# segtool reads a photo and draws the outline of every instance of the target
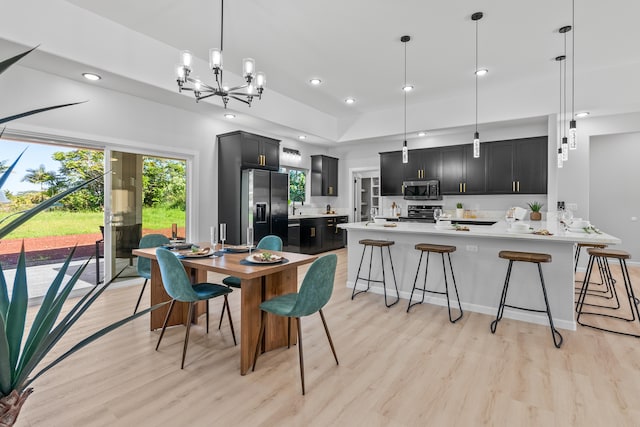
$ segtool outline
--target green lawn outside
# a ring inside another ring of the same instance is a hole
[[[99,233],[99,227],[103,222],[103,212],[79,212],[47,211],[39,214],[7,236],[6,239],[30,238],[37,237],[69,235]],[[185,223],[185,212],[177,209],[157,208],[143,208],[143,229],[170,229],[173,222],[183,227]]]

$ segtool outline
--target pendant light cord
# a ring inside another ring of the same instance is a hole
[[[474,72],[475,76],[475,131],[477,134],[478,122],[478,20],[476,20],[476,26],[475,49],[475,68]]]
[[[571,94],[572,98],[572,106],[571,110],[572,114],[571,120],[575,120],[575,108],[574,110],[575,102],[575,0],[572,0],[572,90]]]
[[[406,144],[406,122],[407,120],[406,115],[407,105],[406,107],[407,91],[406,89],[407,85],[407,42],[404,42],[404,85],[403,89],[404,95],[404,141]]]
[[[562,113],[562,60],[560,59],[558,60],[559,64],[559,83],[560,81],[559,90],[559,105],[560,125],[558,131],[558,148],[561,148],[561,142],[563,126],[562,125],[563,120]]]
[[[567,89],[566,84],[567,70],[566,62],[567,47],[566,49],[567,41],[567,34],[565,31],[564,36],[564,52],[565,60],[560,62],[564,62],[564,67],[563,65],[564,71],[564,95],[563,93],[564,101],[564,105],[562,122],[563,124],[562,128],[563,132],[563,138],[566,137],[566,131],[565,126],[566,122],[567,102],[567,94],[566,96]]]
[[[224,0],[221,0],[221,25],[220,30],[221,34],[220,39],[220,49],[222,55],[223,47],[223,37],[224,17]]]

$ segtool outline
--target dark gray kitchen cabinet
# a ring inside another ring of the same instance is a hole
[[[443,195],[478,194],[482,194],[486,192],[485,177],[485,155],[478,158],[473,157],[473,144],[444,147],[441,148],[442,169],[441,184],[441,191]]]
[[[339,159],[323,155],[313,155],[311,158],[311,196],[338,196],[338,161]]]
[[[511,194],[515,193],[528,194],[547,194],[547,184],[548,138],[546,136],[494,142],[486,144],[487,160],[487,194]]]
[[[309,218],[300,220],[300,252],[307,254],[316,254],[322,252],[322,239],[323,229],[327,226],[323,218]]]
[[[402,195],[404,176],[404,165],[402,162],[402,151],[395,151],[393,152],[388,152],[380,153],[380,172],[381,196],[400,196]]]
[[[279,141],[269,138],[242,131],[235,131],[230,133],[218,135],[218,222],[227,224],[227,244],[240,244],[243,240],[243,234],[240,230],[241,208],[241,177],[243,169],[260,169],[279,170]]]
[[[441,157],[440,148],[431,148],[429,149],[423,149],[409,150],[408,157],[408,162],[404,168],[404,180],[409,181],[436,179],[440,179],[441,175]]]

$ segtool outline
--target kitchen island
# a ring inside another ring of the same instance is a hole
[[[353,287],[362,255],[362,246],[358,242],[363,239],[394,240],[391,250],[400,297],[406,300],[410,297],[420,253],[414,246],[419,243],[427,243],[457,246],[457,251],[452,254],[454,273],[463,309],[495,316],[505,278],[508,262],[499,258],[498,253],[503,250],[546,253],[552,255],[552,262],[542,266],[551,309],[556,327],[575,331],[574,308],[574,258],[576,243],[597,243],[611,245],[619,244],[621,240],[605,233],[568,232],[559,227],[557,222],[538,221],[529,223],[533,229],[526,232],[512,232],[504,220],[492,225],[468,225],[468,231],[436,228],[435,224],[415,223],[395,223],[395,227],[388,224],[358,223],[340,224],[341,228],[348,230],[348,272],[347,287]],[[513,268],[507,304],[544,308],[544,302],[535,264],[520,263]],[[429,268],[428,287],[445,290],[440,255],[432,254]],[[548,321],[545,314],[518,311],[507,308],[504,313],[505,317],[547,325]],[[445,296],[426,294],[425,302],[446,306]],[[379,254],[376,250],[371,276],[381,277]],[[371,283],[370,292],[382,294],[382,284]],[[387,273],[387,291],[393,290],[392,275]],[[553,235],[536,235],[531,231],[547,229]],[[366,276],[369,262],[365,259],[360,276]],[[408,301],[401,302],[395,309],[405,310]],[[358,288],[364,289],[366,282],[359,281]],[[424,270],[423,266],[418,281],[422,283]],[[391,271],[390,266],[386,264],[387,272]]]

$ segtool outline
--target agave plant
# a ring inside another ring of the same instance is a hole
[[[58,342],[92,304],[110,285],[111,281],[101,286],[96,285],[83,297],[78,301],[62,319],[58,321],[62,309],[73,288],[91,259],[88,260],[63,284],[68,267],[75,251],[75,247],[70,253],[49,288],[27,334],[27,324],[26,317],[28,301],[28,293],[25,250],[23,245],[18,259],[11,297],[9,298],[7,283],[0,264],[0,427],[13,426],[24,403],[33,390],[30,386],[36,379],[53,367],[77,351],[116,328],[165,304],[161,303],[112,324],[87,337],[53,360],[41,366],[42,362]],[[22,213],[0,229],[0,239],[40,212],[48,208],[64,197],[74,192],[100,177],[98,176],[53,197]],[[72,103],[37,109],[0,119],[0,124],[23,117],[55,109],[78,104]],[[0,62],[0,74],[16,62],[33,50],[32,49],[21,54]],[[0,177],[0,191],[15,166],[24,151]]]

